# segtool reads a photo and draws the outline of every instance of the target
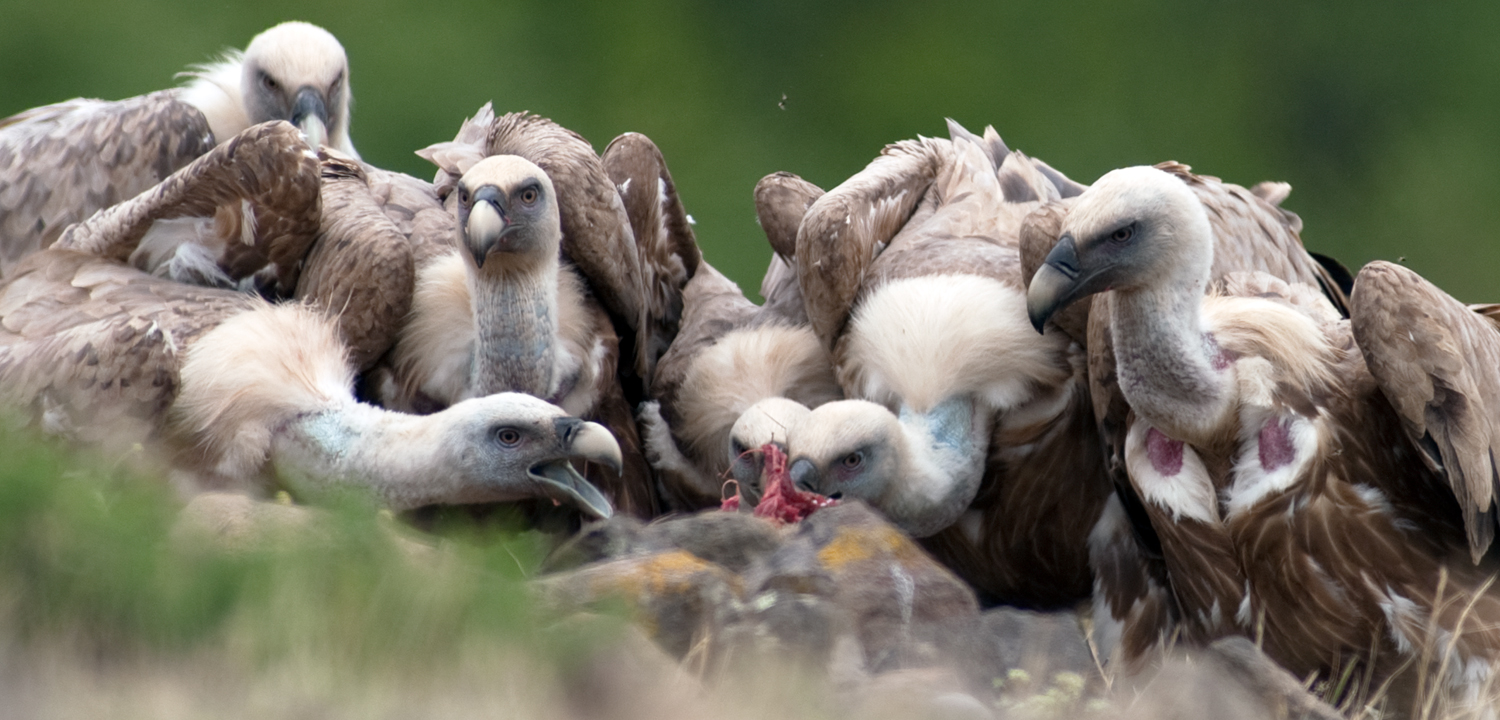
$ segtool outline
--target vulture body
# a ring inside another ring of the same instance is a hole
[[[950,122],[951,140],[923,139],[892,144],[871,165],[815,202],[800,225],[795,257],[808,317],[834,362],[847,400],[823,404],[794,429],[789,445],[792,478],[804,489],[865,499],[915,536],[991,600],[1036,607],[1061,607],[1086,597],[1091,589],[1086,538],[1110,491],[1099,453],[1077,451],[1094,441],[1083,354],[1078,344],[1057,330],[1037,339],[1027,324],[1019,248],[1020,221],[1043,202],[1077,194],[1079,186],[1039,162],[1007,148],[991,127],[981,138]]]
[[[1288,283],[1264,273],[1236,273],[1214,280],[1215,232],[1203,205],[1180,179],[1157,168],[1127,168],[1102,177],[1067,214],[1061,238],[1029,286],[1028,310],[1039,327],[1058,306],[1112,287],[1108,308],[1118,392],[1128,406],[1123,465],[1160,542],[1185,637],[1198,640],[1235,632],[1259,637],[1268,653],[1297,675],[1353,673],[1354,686],[1380,687],[1388,679],[1398,705],[1438,696],[1468,712],[1495,707],[1494,665],[1500,654],[1500,599],[1492,590],[1484,558],[1496,526],[1495,403],[1500,401],[1500,339],[1492,325],[1407,269],[1377,261],[1355,278],[1346,321],[1316,285]]]
[[[1150,651],[1181,630],[1177,623],[1179,612],[1158,539],[1139,497],[1125,473],[1127,423],[1131,411],[1119,389],[1110,321],[1109,293],[1064,305],[1048,321],[1088,348],[1089,391],[1109,473],[1117,493],[1110,497],[1090,538],[1090,556],[1095,572],[1093,638],[1103,657],[1116,656],[1137,667]],[[1188,166],[1166,161],[1154,167],[1182,182],[1203,207],[1211,226],[1214,250],[1210,276],[1216,280],[1241,272],[1260,272],[1292,283],[1316,287],[1341,314],[1347,314],[1350,277],[1335,261],[1307,252],[1300,241],[1301,218],[1280,206],[1291,190],[1285,183],[1264,182],[1247,189],[1210,176],[1194,174]],[[1062,234],[1062,226],[1077,197],[1038,208],[1023,223],[1023,272],[1028,284]]]
[[[253,125],[274,120],[287,120],[300,127],[314,149],[324,142],[352,155],[348,132],[350,98],[347,60],[341,44],[323,29],[298,21],[272,27],[255,37],[244,52],[229,51],[220,62],[196,68],[187,86],[115,102],[77,99],[26,111],[0,121],[0,277],[5,277],[24,256],[53,244],[67,226],[149,189],[197,157]],[[269,295],[288,296],[296,283],[297,265],[307,247],[270,249],[251,244],[258,219],[236,204],[209,208],[161,222],[137,244],[131,263],[148,272],[196,284],[253,287]]]
[[[626,469],[621,478],[599,478],[622,511],[648,518],[659,511],[654,485],[636,430],[633,409],[643,396],[656,361],[671,342],[682,309],[681,289],[698,265],[697,247],[659,151],[641,135],[621,136],[600,159],[584,139],[546,119],[520,112],[495,118],[488,105],[464,124],[454,142],[438,144],[418,153],[440,166],[432,197],[456,219],[449,234],[412,235],[416,279],[410,314],[372,391],[387,406],[425,412],[494,392],[523,392],[552,401],[574,414],[600,421],[614,432],[624,448]]]
[[[807,323],[793,266],[789,263],[801,217],[823,190],[793,175],[778,172],[763,179],[756,187],[757,213],[775,252],[761,289],[766,304],[758,307],[746,298],[738,286],[704,261],[683,290],[683,311],[676,339],[657,364],[650,393],[652,399],[641,407],[640,418],[648,455],[673,509],[685,510],[719,505],[731,476],[746,499],[759,497],[763,461],[759,448],[775,442],[785,451],[789,430],[814,407],[842,396],[828,355]]]
[[[359,403],[352,395],[354,370],[331,322],[302,304],[272,305],[245,293],[187,285],[147,275],[120,262],[151,217],[189,211],[193,202],[215,202],[234,194],[268,220],[287,207],[318,205],[317,170],[297,132],[284,122],[254,127],[172,176],[159,187],[70,229],[55,247],[28,256],[0,288],[0,400],[49,431],[120,448],[140,441],[164,447],[185,489],[231,488],[263,491],[270,482],[313,493],[341,487],[366,489],[395,510],[430,504],[502,501],[537,497],[576,504],[592,515],[607,516],[613,511],[607,499],[573,470],[569,459],[576,456],[619,468],[619,447],[603,427],[576,419],[540,400],[512,393],[468,401],[431,416],[404,415]],[[291,185],[294,198],[257,195],[273,179]],[[202,186],[182,188],[185,177]]]

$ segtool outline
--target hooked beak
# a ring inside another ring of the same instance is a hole
[[[763,478],[766,454],[763,447],[747,450],[733,458],[730,469],[731,474],[739,486],[741,495],[752,504],[757,504],[764,489]],[[785,443],[774,441],[768,444],[776,446],[784,455],[786,451]]]
[[[316,150],[327,143],[327,127],[329,120],[325,104],[320,93],[309,85],[300,89],[296,96],[291,118],[291,122],[298,127],[307,139],[309,145]]]
[[[1036,330],[1041,333],[1047,320],[1060,310],[1079,298],[1092,294],[1104,288],[1099,287],[1102,274],[1100,269],[1083,270],[1077,254],[1076,243],[1071,233],[1066,233],[1056,244],[1032,279],[1027,290],[1027,307],[1029,319]]]
[[[478,267],[482,268],[488,253],[495,248],[512,227],[499,203],[501,193],[493,186],[487,185],[478,189],[473,195],[473,205],[469,212],[465,227],[466,246]]]
[[[607,519],[613,515],[613,506],[605,495],[576,471],[568,458],[558,458],[532,466],[527,474],[539,484],[544,494],[555,501],[572,503],[588,514],[600,519]],[[562,418],[556,421],[564,450],[569,456],[606,465],[618,474],[622,468],[622,456],[618,443],[610,432],[601,425],[572,418]]]
[[[804,457],[793,462],[790,466],[788,472],[793,485],[800,490],[822,494],[818,488],[819,474],[813,462]]]

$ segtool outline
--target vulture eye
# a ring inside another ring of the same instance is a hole
[[[261,77],[262,84],[269,90],[275,91],[278,87],[278,84],[269,74],[262,72]]]
[[[538,190],[534,187],[527,187],[521,191],[520,198],[522,202],[529,205],[536,202],[539,196]]]
[[[1117,244],[1122,244],[1129,241],[1134,235],[1134,225],[1127,225],[1113,231],[1110,236],[1110,241]]]
[[[519,445],[523,438],[522,433],[517,429],[510,427],[502,427],[495,431],[495,439],[504,447],[509,448],[513,448]]]
[[[468,205],[470,201],[469,194],[466,187],[460,186],[459,189],[459,200],[461,204]]]
[[[841,461],[842,468],[846,470],[855,470],[861,467],[863,463],[863,453],[859,452],[855,452],[843,457]]]
[[[745,447],[744,444],[737,439],[731,439],[731,452],[736,457],[742,456],[748,452],[748,448]]]

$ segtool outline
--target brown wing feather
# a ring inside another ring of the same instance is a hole
[[[600,162],[618,191],[630,222],[640,258],[646,307],[646,378],[648,383],[655,364],[675,338],[683,309],[682,289],[696,272],[701,261],[701,254],[690,223],[660,149],[647,136],[637,133],[625,133],[614,139],[605,149]]]
[[[321,167],[322,225],[316,241],[307,257],[294,297],[315,304],[337,319],[342,337],[349,349],[351,362],[362,371],[369,368],[393,343],[411,307],[415,273],[410,241],[386,213],[371,189],[361,163],[325,149]]]
[[[183,351],[198,337],[231,315],[259,302],[249,295],[163,281],[113,261],[56,248],[30,255],[16,267],[14,276],[0,288],[0,398],[51,431],[72,435],[83,440],[110,443],[142,441],[160,430],[179,388],[179,371]]]
[[[776,172],[763,177],[754,188],[754,195],[758,222],[775,252],[787,259],[795,257],[798,230],[804,217],[815,201],[826,194],[824,190],[792,173]]]
[[[176,172],[150,190],[97,213],[66,230],[56,245],[94,255],[126,261],[155,220],[181,217],[214,216],[225,206],[237,213],[246,203],[254,210],[253,243],[232,243],[225,259],[230,276],[238,280],[274,265],[276,292],[290,293],[295,286],[302,260],[317,231],[320,219],[319,175],[318,162],[295,127],[283,121],[255,125]]]
[[[646,460],[636,424],[633,405],[627,397],[617,374],[601,373],[597,402],[583,417],[602,424],[610,430],[620,445],[623,462],[622,472],[618,475],[606,468],[594,466],[588,467],[585,476],[610,498],[617,512],[645,519],[657,516],[662,511],[651,469]],[[612,330],[606,311],[596,303],[591,306],[597,315],[598,341],[605,350],[599,364],[604,368],[616,368],[620,362],[620,342]]]
[[[0,277],[6,276],[21,258],[54,243],[67,226],[147,190],[214,146],[215,141],[204,116],[195,108],[176,99],[176,91],[164,91],[116,102],[78,99],[29,110],[0,121]]]
[[[1493,325],[1406,267],[1376,261],[1365,267],[1356,278],[1351,326],[1370,371],[1400,417],[1408,435],[1433,469],[1443,472],[1462,510],[1471,552],[1477,562],[1493,541],[1497,516],[1495,500],[1500,483],[1494,459],[1500,442],[1500,338]]]
[[[796,325],[808,325],[809,321],[794,262],[797,232],[808,210],[826,191],[790,173],[776,172],[764,177],[757,184],[754,192],[758,221],[774,251],[760,288],[765,313]]]
[[[921,139],[890,144],[866,168],[815,201],[799,225],[795,251],[799,280],[808,317],[816,334],[831,353],[843,331],[856,297],[865,284],[867,272],[875,258],[911,218],[932,185],[952,147],[946,140]]]

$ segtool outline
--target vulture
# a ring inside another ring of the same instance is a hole
[[[978,137],[949,121],[951,139],[921,139],[891,144],[871,165],[813,203],[797,232],[795,261],[809,321],[830,355],[846,398],[815,408],[789,433],[790,476],[804,490],[866,500],[915,537],[992,601],[1042,608],[1067,606],[1088,596],[1091,586],[1087,537],[1110,491],[1099,452],[1081,452],[1095,433],[1087,386],[1085,358],[1079,345],[1059,330],[1036,338],[1027,318],[1018,239],[1022,220],[1041,203],[1077,194],[1081,187],[1041,162],[1009,150],[991,127]]]
[[[0,402],[50,432],[118,449],[144,442],[165,449],[174,478],[184,490],[265,490],[269,483],[311,495],[345,488],[366,490],[392,509],[538,498],[569,503],[594,516],[607,517],[614,511],[608,499],[571,467],[574,457],[620,469],[620,448],[606,428],[574,417],[544,400],[512,393],[469,400],[428,416],[403,414],[360,403],[353,396],[354,370],[332,321],[300,302],[273,305],[251,294],[184,284],[148,275],[122,262],[153,219],[195,210],[195,203],[244,202],[271,226],[318,204],[317,168],[296,130],[284,122],[252,127],[167,179],[160,186],[69,229],[55,246],[25,257],[0,287]]]
[[[417,192],[408,193],[406,211],[426,221],[405,221],[416,271],[409,312],[389,352],[367,382],[368,394],[387,407],[428,413],[470,398],[504,391],[528,393],[611,428],[623,446],[625,469],[620,478],[596,478],[623,512],[646,517],[658,514],[658,495],[636,431],[633,409],[644,396],[653,367],[672,340],[682,308],[681,289],[698,266],[700,255],[660,151],[648,139],[631,133],[614,141],[601,159],[583,138],[541,117],[519,112],[495,118],[488,104],[462,126],[456,139],[418,152],[440,168],[424,201]],[[433,211],[447,209],[446,222]]]
[[[785,453],[788,430],[814,407],[842,396],[828,356],[807,323],[793,266],[787,260],[794,252],[796,230],[805,211],[824,191],[789,173],[774,173],[758,182],[755,194],[759,220],[775,251],[761,291],[766,303],[758,307],[746,298],[737,285],[704,261],[683,290],[683,311],[676,339],[656,365],[649,400],[638,410],[647,454],[658,473],[668,504],[685,511],[720,504],[726,480],[732,476],[745,498],[758,498],[763,465],[760,447],[775,442]]]
[[[1467,713],[1495,707],[1495,662],[1500,656],[1500,605],[1487,557],[1496,527],[1496,403],[1500,401],[1500,342],[1495,327],[1405,267],[1373,262],[1355,277],[1346,319],[1317,285],[1287,281],[1261,272],[1237,272],[1215,279],[1215,227],[1203,203],[1181,179],[1159,168],[1134,167],[1107,173],[1080,197],[1061,225],[1061,236],[1028,286],[1028,314],[1039,329],[1056,310],[1074,300],[1105,291],[1117,389],[1128,410],[1124,431],[1124,469],[1154,529],[1188,639],[1240,633],[1256,637],[1270,655],[1298,676],[1353,677],[1352,687],[1386,687],[1398,706],[1438,697]]]
[[[76,99],[25,111],[0,121],[0,277],[6,277],[22,258],[55,242],[66,227],[151,188],[187,163],[254,124],[283,119],[299,126],[313,149],[324,143],[353,155],[348,133],[350,100],[348,63],[342,45],[327,31],[303,22],[286,22],[258,34],[244,51],[230,51],[219,61],[192,69],[188,85],[119,101]],[[265,248],[251,242],[258,219],[239,205],[225,205],[162,221],[137,244],[132,264],[151,273],[196,284],[249,288],[277,297],[291,294],[306,246]]]
[[[1119,392],[1107,305],[1111,296],[1106,293],[1061,307],[1046,323],[1061,329],[1087,350],[1089,391],[1110,478],[1116,492],[1109,497],[1089,540],[1090,561],[1095,573],[1091,634],[1102,657],[1123,659],[1129,668],[1140,668],[1149,651],[1179,633],[1178,611],[1158,540],[1138,496],[1125,473],[1125,438],[1129,407]],[[1261,272],[1295,284],[1317,287],[1338,312],[1346,315],[1352,278],[1337,261],[1306,251],[1300,240],[1301,218],[1280,206],[1291,191],[1286,183],[1264,182],[1247,189],[1211,176],[1194,174],[1188,166],[1168,161],[1155,167],[1179,180],[1198,198],[1210,220],[1214,250],[1210,276],[1218,280],[1236,272]],[[1022,222],[1022,273],[1028,284],[1056,244],[1075,197],[1039,207]]]

